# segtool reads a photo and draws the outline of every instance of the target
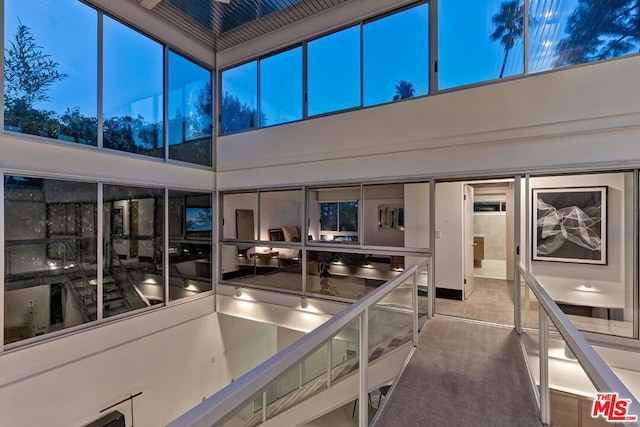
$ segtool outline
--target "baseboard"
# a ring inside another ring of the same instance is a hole
[[[439,298],[455,300],[463,300],[463,295],[462,290],[457,290],[445,288],[437,288],[436,286],[436,298]]]

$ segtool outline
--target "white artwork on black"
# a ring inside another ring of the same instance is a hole
[[[589,264],[606,264],[606,244],[607,186],[601,187],[533,189],[533,249],[533,260],[580,263]]]

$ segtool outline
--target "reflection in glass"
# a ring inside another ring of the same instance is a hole
[[[169,190],[169,299],[173,300],[198,294],[212,289],[211,273],[212,263],[212,232],[213,228],[212,215],[212,199],[210,194]]]
[[[257,107],[257,61],[253,61],[248,63],[226,70],[221,73],[221,108],[220,112],[221,116],[221,134],[226,134],[242,130],[251,129],[258,126]]]
[[[104,318],[165,302],[164,290],[163,259],[162,253],[164,232],[164,189],[134,187],[113,185],[104,185],[104,253],[103,268],[104,284],[103,288],[104,308]]]
[[[529,72],[537,72],[559,67],[592,62],[637,53],[640,46],[640,42],[635,35],[638,31],[636,3],[632,1],[618,1],[580,2],[576,0],[561,0],[551,1],[531,0],[529,10],[531,24],[529,31]]]
[[[169,76],[168,111],[169,117],[168,128],[169,158],[182,161],[208,166],[212,164],[211,154],[212,146],[212,104],[211,75],[210,71],[175,53],[169,51]]]
[[[472,2],[453,0],[438,5],[438,88],[444,89],[487,81],[522,73],[524,68],[523,60],[524,54],[523,38],[524,34],[524,6],[522,0]]]
[[[312,116],[360,106],[361,81],[360,54],[360,26],[355,26],[312,41],[308,43],[307,75],[308,79],[308,115]]]
[[[111,18],[104,16],[103,21],[104,28],[103,59],[104,64],[103,91],[104,125],[104,147],[117,150],[164,158],[163,137],[163,48],[160,44]]]
[[[74,0],[46,1],[24,0],[6,0],[4,4],[5,61],[4,66],[4,130],[40,136],[87,145],[97,145],[97,11],[85,4]]]
[[[320,204],[320,231],[338,231],[338,203],[334,202],[326,202]]]
[[[6,344],[97,320],[96,214],[97,184],[15,176],[5,176],[4,184],[5,234],[5,278],[4,340]]]
[[[428,44],[428,4],[423,4],[368,23],[363,26],[363,41],[364,105],[369,106],[428,94],[428,71],[429,67]]]
[[[268,288],[299,292],[302,292],[302,258],[300,249],[293,247],[275,247],[244,245],[225,245],[220,246],[222,262],[222,279],[229,281],[259,286]]]
[[[279,124],[302,119],[302,46],[260,60],[260,102],[261,120],[260,127]]]
[[[359,299],[366,295],[397,275],[404,270],[405,257],[393,255],[363,254],[332,251],[309,251],[307,263],[307,285],[306,289],[308,293],[352,299]]]

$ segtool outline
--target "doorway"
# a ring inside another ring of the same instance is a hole
[[[514,179],[436,182],[435,207],[436,222],[435,233],[436,240],[435,255],[436,313],[476,320],[509,325],[514,325],[514,288],[513,283],[514,271]]]

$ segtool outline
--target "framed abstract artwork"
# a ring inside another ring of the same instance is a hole
[[[383,230],[397,230],[399,231],[404,230],[404,205],[378,205],[378,229]]]
[[[532,189],[532,260],[537,261],[547,261],[607,265],[607,203],[608,187],[604,186],[596,187],[552,188]]]

